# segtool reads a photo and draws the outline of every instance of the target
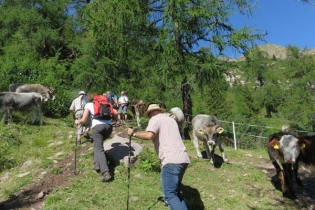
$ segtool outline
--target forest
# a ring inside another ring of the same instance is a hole
[[[215,114],[219,119],[261,125],[266,125],[266,119],[277,119],[277,125],[288,124],[295,129],[315,131],[314,83],[315,65],[314,55],[306,53],[308,49],[300,49],[295,46],[286,46],[286,59],[280,59],[275,55],[269,55],[254,43],[258,40],[264,41],[266,32],[247,27],[235,28],[229,20],[235,12],[245,15],[252,15],[251,0],[230,0],[226,1],[210,0],[164,0],[160,1],[150,0],[107,0],[0,0],[0,91],[7,91],[11,83],[37,83],[56,88],[56,100],[44,104],[44,116],[55,118],[66,118],[69,114],[69,106],[79,90],[101,93],[110,90],[116,94],[125,90],[130,100],[134,99],[152,102],[164,102],[168,108],[176,106],[182,108],[187,116],[193,116],[200,113]],[[224,55],[224,51],[229,48],[244,54],[243,60],[231,60]],[[232,83],[228,83],[227,78],[238,78]]]

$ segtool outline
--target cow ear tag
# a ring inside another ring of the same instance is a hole
[[[172,115],[171,113],[170,118],[175,119],[175,115],[173,113]]]
[[[203,135],[206,133],[202,130],[198,130],[199,133]]]
[[[219,129],[219,133],[218,131],[219,134],[223,133],[223,129]]]
[[[280,146],[276,145],[275,144],[274,149],[279,149],[279,147]]]
[[[303,143],[301,146],[301,148],[305,148],[307,146]]]

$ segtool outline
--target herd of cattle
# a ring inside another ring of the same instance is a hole
[[[8,124],[10,124],[12,120],[12,114],[13,110],[25,111],[26,110],[34,109],[32,123],[34,123],[37,117],[39,117],[40,125],[44,124],[43,123],[42,118],[42,102],[49,99],[54,100],[56,95],[54,95],[55,91],[53,88],[47,88],[40,84],[29,84],[18,83],[9,85],[9,92],[0,92],[0,107],[3,111],[3,115],[2,122],[4,122],[8,114]]]
[[[298,175],[298,168],[300,167],[311,173],[315,176],[315,135],[307,135],[298,137],[291,133],[283,131],[269,136],[266,142],[266,145],[269,157],[276,170],[277,175],[280,179],[282,192],[284,197],[292,198],[296,197],[292,178],[294,177],[298,185],[303,185]],[[26,84],[18,83],[9,86],[9,92],[0,92],[0,108],[4,111],[2,121],[4,121],[7,114],[9,115],[8,124],[10,124],[13,110],[27,110],[34,108],[32,124],[38,115],[40,119],[40,125],[42,125],[42,113],[41,109],[43,101],[51,100],[55,100],[54,89],[45,87],[39,84]],[[191,122],[193,129],[192,133],[193,137],[193,141],[198,157],[202,159],[202,155],[199,149],[199,140],[203,143],[208,158],[211,164],[215,164],[214,149],[218,146],[222,156],[223,161],[227,162],[222,144],[222,140],[221,135],[224,130],[215,116],[199,114],[194,117]],[[184,139],[184,129],[186,125],[184,114],[180,108],[174,107],[164,114],[174,119],[177,123],[182,139]],[[149,103],[138,104],[133,107],[139,129],[141,127],[140,118],[148,107]],[[161,104],[159,105],[165,108],[165,105]]]

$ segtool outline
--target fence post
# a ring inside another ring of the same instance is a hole
[[[235,127],[234,121],[232,121],[233,135],[234,145],[234,149],[237,150],[236,140]]]

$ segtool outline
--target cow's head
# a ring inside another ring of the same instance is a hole
[[[215,145],[216,141],[215,142],[216,138],[220,137],[220,136],[224,130],[220,125],[206,125],[202,127],[202,128],[198,130],[198,133],[205,136],[207,140],[208,145]]]
[[[299,155],[300,153],[300,145],[298,144],[298,140],[295,136],[291,135],[283,135],[280,140],[274,139],[270,142],[270,146],[277,150],[281,150],[283,154],[284,162],[289,163],[294,163]]]
[[[54,96],[55,92],[55,89],[51,87],[49,88],[48,89],[48,90],[45,95],[44,100],[45,101],[49,100],[47,99],[55,100],[55,94]]]

